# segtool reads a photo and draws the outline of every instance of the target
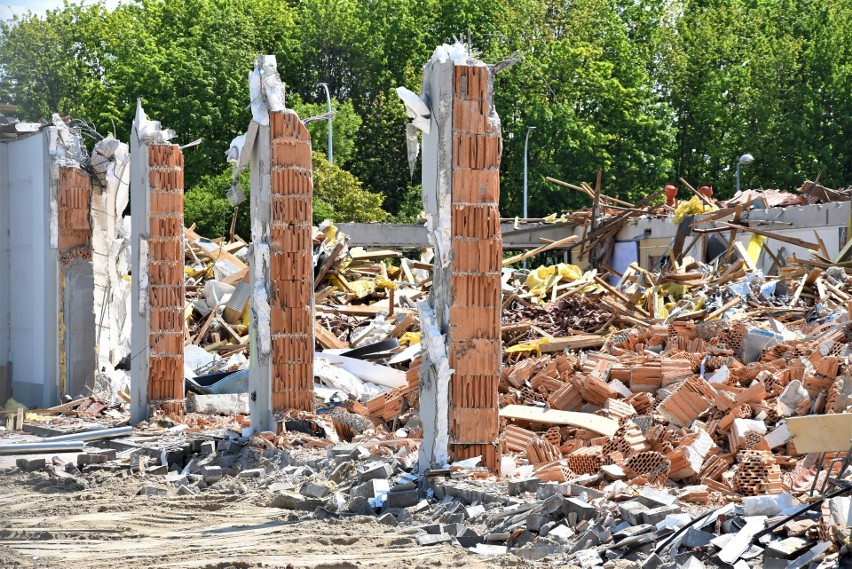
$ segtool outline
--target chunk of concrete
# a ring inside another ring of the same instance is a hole
[[[510,496],[516,496],[526,492],[534,493],[538,489],[540,482],[540,478],[529,478],[522,480],[512,480],[508,481],[508,491]]]
[[[642,489],[638,497],[640,503],[649,508],[656,508],[662,506],[669,506],[675,503],[676,499],[676,496],[664,491],[649,487],[647,487]]]
[[[330,491],[329,489],[324,486],[310,482],[305,482],[302,486],[299,491],[302,495],[312,498],[317,498],[317,499],[325,497]]]
[[[572,513],[576,514],[578,521],[589,520],[594,519],[597,514],[597,508],[593,505],[576,498],[568,498],[564,500],[563,512],[567,515]]]
[[[629,500],[618,505],[619,512],[623,520],[632,525],[639,525],[645,523],[641,515],[649,509],[637,500]]]
[[[417,536],[417,541],[419,545],[424,546],[428,546],[451,542],[453,539],[453,537],[447,534],[426,534]]]
[[[217,482],[222,479],[223,475],[222,467],[218,466],[204,466],[201,472],[204,482],[209,485]]]
[[[678,506],[661,506],[656,508],[645,510],[641,515],[643,523],[655,525],[665,520],[670,515],[679,514],[683,512]]]
[[[46,460],[43,458],[16,458],[16,466],[25,472],[33,472],[44,469],[46,465]]]
[[[358,467],[358,476],[360,482],[365,482],[376,479],[383,479],[387,480],[392,474],[392,469],[389,464],[382,462],[372,462]]]
[[[575,552],[575,557],[577,562],[583,569],[587,569],[601,565],[604,563],[596,549],[586,549]]]
[[[390,526],[395,527],[399,525],[399,522],[396,517],[392,514],[388,512],[379,516],[378,521],[381,524]]]
[[[781,494],[743,497],[742,503],[745,516],[757,516],[761,515],[770,516],[774,516],[787,509],[792,508],[792,493]]]
[[[238,394],[223,394],[197,395],[187,398],[186,403],[189,411],[198,413],[207,414],[225,415],[230,416],[249,413],[249,402],[247,393],[240,393]]]
[[[708,545],[712,539],[714,539],[715,535],[710,533],[699,530],[694,527],[691,527],[686,530],[682,539],[681,544],[690,548],[695,548]]]
[[[810,547],[811,542],[799,537],[789,537],[779,541],[774,541],[769,543],[764,550],[764,556],[779,559],[790,560],[795,559],[804,554]]]

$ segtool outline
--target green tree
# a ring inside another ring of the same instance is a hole
[[[387,218],[387,212],[382,209],[383,197],[379,194],[367,191],[356,177],[336,165],[330,164],[324,156],[314,151],[312,163],[313,168],[315,223],[321,222],[323,218],[328,217],[337,222],[360,222],[383,221]]]
[[[345,166],[350,163],[354,156],[358,131],[362,124],[362,119],[355,111],[351,100],[342,102],[332,99],[332,108],[336,113],[332,120],[332,132],[333,158],[336,165]],[[321,115],[327,112],[327,103],[304,103],[299,95],[289,94],[287,98],[287,106],[293,108],[302,120],[312,117]],[[307,127],[311,135],[312,149],[327,155],[328,140],[327,136],[328,120],[319,120],[308,123]]]

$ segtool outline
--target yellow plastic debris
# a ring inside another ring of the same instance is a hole
[[[408,345],[417,344],[421,342],[421,332],[405,332],[399,339],[400,345]]]
[[[525,343],[519,344],[509,347],[504,350],[505,353],[521,353],[534,352],[539,358],[542,354],[541,347],[551,341],[547,338],[542,338]]]
[[[544,265],[532,270],[526,280],[525,285],[531,293],[540,296],[544,295],[557,283],[562,280],[573,281],[582,277],[583,273],[579,267],[575,265],[561,263],[556,265]]]
[[[672,218],[673,223],[679,224],[685,216],[694,215],[715,211],[719,208],[715,206],[709,205],[703,203],[698,196],[693,196],[690,200],[680,203],[677,207]]]
[[[394,290],[398,288],[397,283],[378,274],[375,279],[375,288],[379,288],[387,290],[394,289]]]

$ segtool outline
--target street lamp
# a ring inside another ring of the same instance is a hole
[[[740,166],[743,164],[749,164],[754,161],[754,157],[750,154],[746,153],[741,156],[738,161],[736,167],[736,192],[739,193],[740,189]]]
[[[535,126],[528,126],[525,139],[524,154],[523,192],[523,215],[524,219],[528,219],[528,141],[531,130],[535,129]]]
[[[328,121],[328,159],[329,163],[333,164],[333,156],[332,133],[332,116],[329,116]],[[328,112],[331,113],[332,109],[330,94],[329,89],[327,83],[322,82],[317,85],[324,88],[326,96]]]

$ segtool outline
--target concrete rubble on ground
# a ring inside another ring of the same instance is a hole
[[[653,195],[635,204],[605,196],[600,186],[553,181],[592,198],[592,207],[539,223],[570,222],[583,230],[504,259],[499,212],[500,123],[492,104],[493,71],[458,44],[438,48],[424,71],[423,95],[401,93],[423,141],[423,181],[428,249],[360,249],[331,221],[311,227],[309,137],[298,115],[286,108],[273,57],[261,56],[251,77],[253,119],[232,156],[236,169],[252,162],[252,236],[208,239],[182,223],[182,150],[139,107],[131,155],[113,138],[101,145],[91,181],[82,156],[60,157],[57,240],[55,258],[62,270],[87,261],[94,265],[95,288],[113,291],[93,303],[102,319],[95,351],[99,381],[75,380],[80,361],[68,359],[58,405],[28,409],[9,397],[0,436],[0,454],[16,457],[6,472],[81,491],[102,476],[128,476],[151,501],[162,495],[245,494],[301,519],[371,516],[388,531],[407,532],[423,547],[451,544],[474,554],[585,567],[833,567],[850,554],[852,398],[850,240],[831,251],[817,232],[784,233],[751,212],[777,206],[847,204],[849,192],[805,182],[798,195],[745,192],[725,205],[699,195],[674,207],[655,204]],[[625,257],[618,232],[638,220],[672,221],[678,232],[654,257]],[[127,175],[113,166],[129,163],[136,224],[126,231]],[[74,352],[61,310],[57,354]],[[570,252],[574,263],[549,261],[529,269],[519,264]],[[809,252],[786,257],[770,249],[771,241]],[[69,127],[60,122],[44,127],[62,140]],[[772,270],[760,269],[769,256]]]

